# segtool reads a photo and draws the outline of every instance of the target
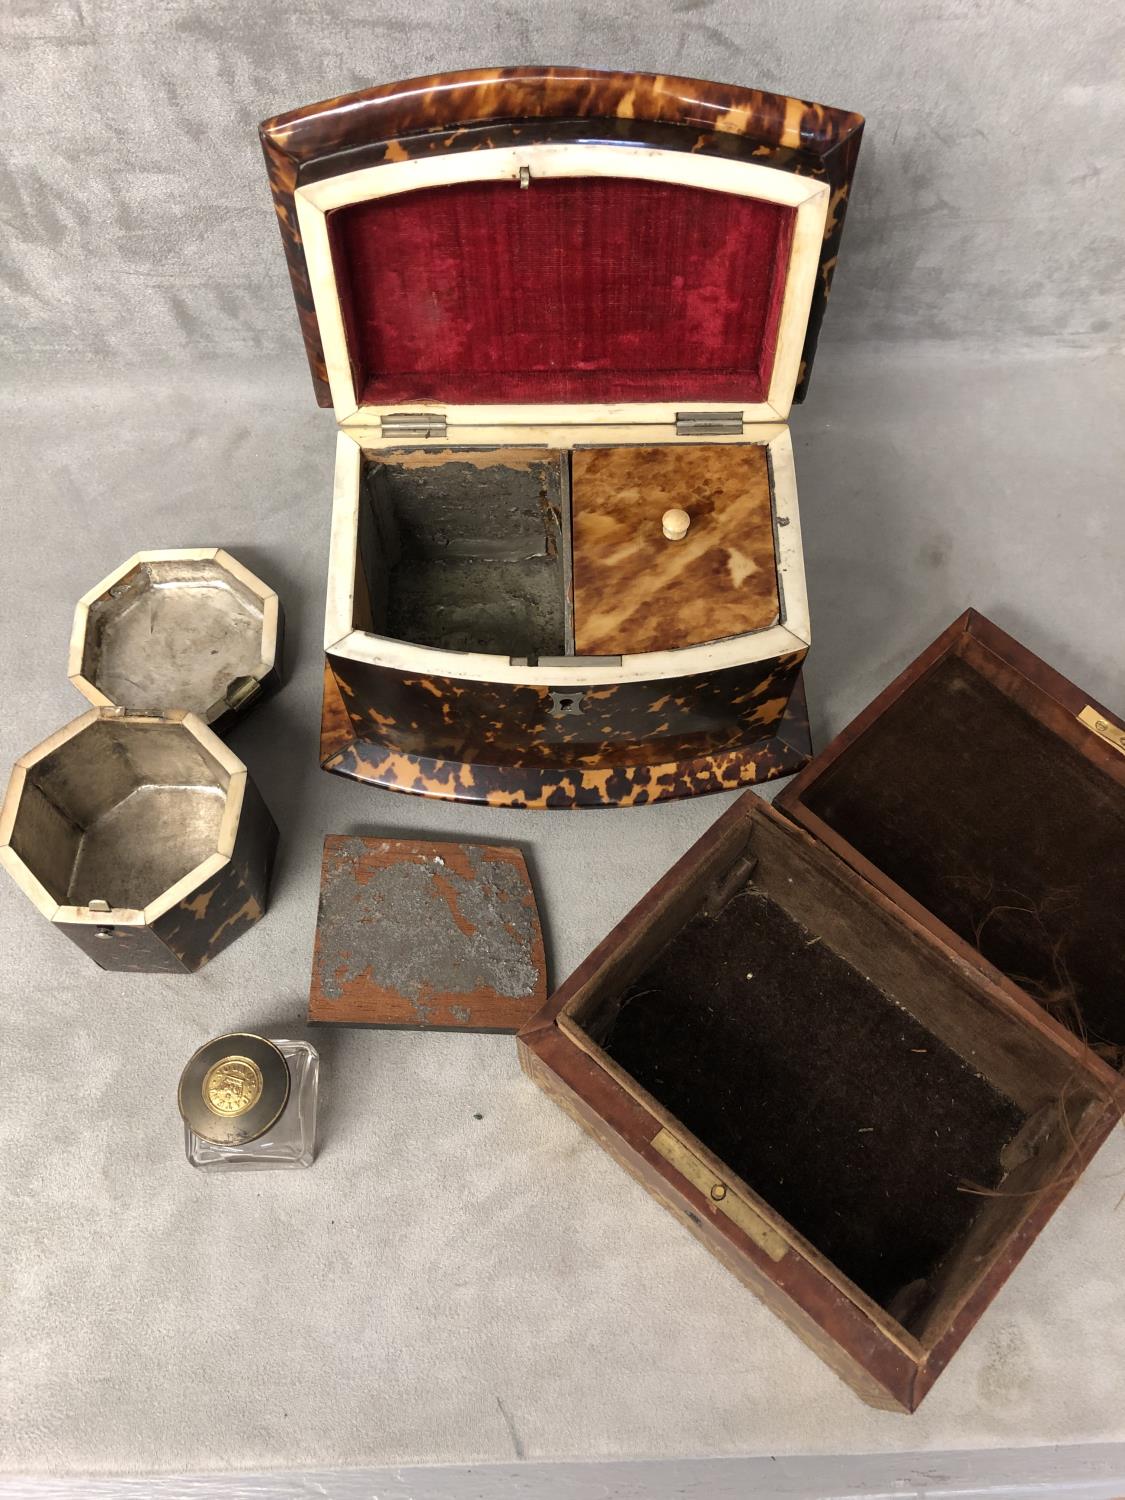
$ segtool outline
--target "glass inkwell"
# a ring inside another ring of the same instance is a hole
[[[178,1095],[179,1110],[184,1121],[186,1154],[191,1165],[203,1170],[291,1169],[311,1166],[314,1158],[319,1056],[307,1042],[281,1039],[272,1041],[251,1033],[230,1033],[209,1041],[192,1056],[181,1074]]]

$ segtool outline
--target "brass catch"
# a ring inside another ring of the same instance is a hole
[[[1108,721],[1104,716],[1088,704],[1078,716],[1079,721],[1089,728],[1103,740],[1112,746],[1120,753],[1125,755],[1125,731]]]
[[[673,1132],[664,1127],[651,1141],[652,1147],[701,1193],[717,1210],[730,1218],[743,1233],[775,1262],[782,1260],[788,1248],[786,1241],[762,1217],[755,1208],[726,1183],[717,1178],[708,1166],[686,1147]]]

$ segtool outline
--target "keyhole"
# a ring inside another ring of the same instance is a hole
[[[556,716],[571,715],[578,715],[582,713],[584,708],[584,699],[582,693],[567,693],[552,691],[550,695],[551,699],[550,712]]]

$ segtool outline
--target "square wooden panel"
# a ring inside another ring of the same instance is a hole
[[[614,655],[673,649],[765,629],[778,621],[779,607],[769,465],[765,446],[750,443],[576,449],[573,455],[572,486],[573,578],[575,649],[579,655]],[[662,514],[672,508],[685,510],[691,523],[683,541],[668,541],[662,529]]]
[[[426,1029],[515,1032],[546,999],[546,974],[543,941],[534,895],[522,853],[509,847],[329,835],[325,840],[309,1008],[311,1022]]]

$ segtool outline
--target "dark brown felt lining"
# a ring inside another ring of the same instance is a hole
[[[1060,1099],[1075,1127],[1090,1098],[1075,1091],[1072,1063],[1009,1015],[995,1011],[950,961],[857,892],[829,855],[759,815],[749,841],[733,836],[704,879],[676,897],[635,948],[578,995],[567,1011],[597,1045],[846,1275],[930,1345],[937,1340],[969,1289],[1019,1226],[1037,1189],[1054,1181],[1070,1153],[1070,1134],[1058,1121]],[[754,866],[753,883],[712,918],[700,912],[715,871],[736,864],[745,847]],[[982,1187],[1000,1181],[1012,1197],[986,1198],[957,1191],[970,1176]],[[843,960],[867,952],[866,979]]]
[[[957,655],[950,654],[908,690],[804,792],[804,801],[811,812],[1110,1061],[1121,1065],[1125,1054],[1125,790]]]

